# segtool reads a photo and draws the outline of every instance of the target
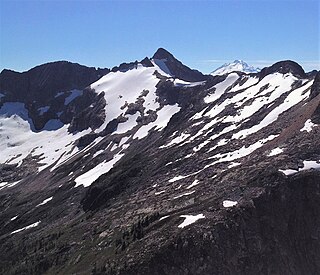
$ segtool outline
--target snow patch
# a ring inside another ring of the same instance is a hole
[[[227,208],[232,207],[236,205],[237,205],[238,202],[236,201],[226,200],[224,201],[223,202],[223,207]]]
[[[305,160],[304,162],[303,160],[303,168],[299,168],[298,170],[290,169],[283,169],[285,170],[280,169],[278,170],[288,176],[289,175],[291,175],[297,173],[301,171],[304,171],[312,169],[316,169],[316,170],[320,169],[320,160],[318,161],[309,161]]]
[[[311,132],[313,127],[317,125],[313,123],[312,123],[311,119],[308,119],[305,123],[303,128],[300,129],[301,133],[303,131]]]
[[[168,181],[170,182],[168,183],[172,183],[180,180],[185,178],[190,177],[188,175],[186,176],[176,176]]]
[[[173,199],[177,199],[183,197],[183,196],[187,196],[192,194],[196,191],[190,191],[192,192],[187,192],[180,195],[174,197]]]
[[[169,215],[165,216],[164,216],[159,219],[159,221],[166,219],[171,216]]]
[[[271,152],[267,155],[270,156],[274,156],[282,153],[283,151],[284,150],[278,147],[271,150]]]
[[[189,189],[199,184],[199,180],[195,179],[190,185],[185,188],[188,189]]]
[[[212,94],[210,94],[204,98],[205,103],[209,103],[213,102],[219,98],[224,93],[226,89],[232,85],[239,77],[237,73],[230,73],[225,80],[219,83],[214,86],[215,90]]]
[[[129,119],[125,122],[121,123],[118,124],[117,130],[113,133],[116,134],[120,134],[125,133],[130,130],[134,127],[138,125],[138,122],[137,124],[136,119],[141,115],[139,114],[141,113],[137,112],[133,115],[126,115],[125,117]]]
[[[1,182],[0,184],[0,188],[5,186],[9,183],[7,182]]]
[[[11,235],[25,230],[36,227],[40,224],[41,221],[37,221],[39,222],[36,222],[32,224],[17,230],[13,231],[10,233]]]
[[[178,79],[173,80],[174,86],[181,87],[193,87],[201,85],[203,85],[207,82],[203,81],[195,82],[189,82]]]
[[[110,161],[104,161],[98,165],[80,176],[79,176],[74,180],[76,183],[75,187],[82,185],[85,187],[89,186],[102,175],[110,171],[113,167],[124,155],[119,152],[119,153],[114,156]]]
[[[237,166],[241,165],[241,163],[237,162],[232,162],[229,166],[228,164],[228,169],[230,169]]]
[[[199,215],[183,215],[179,216],[186,219],[179,225],[178,226],[179,228],[183,228],[193,223],[194,223],[200,219],[202,219],[206,217],[202,214],[197,214]]]
[[[134,134],[133,139],[137,138],[141,139],[147,136],[149,131],[153,128],[155,127],[155,130],[160,130],[166,127],[170,120],[172,116],[176,113],[180,111],[180,106],[179,108],[177,104],[173,105],[167,105],[165,106],[157,112],[157,120],[146,125],[141,126],[138,131]]]
[[[105,151],[103,150],[98,150],[98,151],[94,153],[93,158],[94,158],[99,155],[103,153]]]
[[[187,139],[190,135],[191,134],[185,133],[181,133],[180,135],[171,140],[172,141],[167,144],[168,145],[163,145],[158,148],[163,148],[170,147],[176,144],[178,144],[182,142]]]
[[[35,207],[37,207],[41,206],[47,203],[53,199],[53,197],[50,197],[44,200],[39,204]]]
[[[13,217],[9,220],[12,221],[13,221],[18,218],[18,215],[17,215]]]
[[[155,192],[155,195],[157,195],[161,194],[165,192],[165,190],[161,190],[163,191]]]
[[[9,188],[14,186],[18,184],[21,180],[16,181],[11,183],[5,182],[0,183],[0,190],[4,188]]]
[[[224,162],[228,162],[244,157],[249,155],[256,150],[261,147],[267,142],[273,139],[279,135],[270,135],[270,136],[264,139],[260,140],[253,144],[247,147],[244,146],[237,150],[225,153],[220,153],[214,156],[209,158],[210,159],[214,158],[218,158],[218,160],[211,164],[209,165],[211,166],[214,164]]]

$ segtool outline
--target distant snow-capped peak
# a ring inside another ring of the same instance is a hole
[[[230,63],[226,63],[215,70],[210,74],[213,75],[221,75],[235,71],[240,71],[246,73],[256,73],[260,71],[260,69],[249,65],[245,62],[241,60],[236,60]]]

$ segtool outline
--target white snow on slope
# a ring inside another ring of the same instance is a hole
[[[189,189],[199,184],[199,180],[195,179],[190,185],[185,188],[188,189]]]
[[[9,220],[12,221],[13,221],[18,218],[18,215],[17,215],[13,217]]]
[[[159,195],[165,192],[165,190],[160,191],[156,192],[155,191],[155,195]]]
[[[284,150],[278,147],[271,150],[271,152],[267,155],[270,156],[274,156],[282,153],[283,151]]]
[[[247,89],[246,93],[250,96],[256,96],[251,104],[243,107],[242,109],[238,110],[238,114],[236,116],[232,116],[227,119],[223,121],[228,122],[238,122],[246,119],[250,117],[265,105],[270,103],[274,101],[278,98],[284,93],[291,90],[291,86],[296,79],[290,74],[283,76],[280,74],[275,74],[271,81],[269,86],[265,90],[261,92],[256,89],[258,88],[254,86]],[[236,103],[237,106],[243,106],[248,100],[244,99],[243,102]]]
[[[36,207],[44,205],[53,199],[53,197],[50,197],[44,200],[39,204],[36,206]]]
[[[225,99],[224,101],[216,105],[207,112],[207,107],[192,117],[192,119],[197,119],[206,116],[214,118],[212,121],[204,125],[202,129],[199,130],[197,134],[187,141],[191,141],[205,133],[211,127],[217,124],[226,122],[229,123],[242,122],[250,117],[262,107],[266,104],[270,104],[274,100],[281,96],[285,92],[291,90],[291,86],[296,79],[290,74],[284,75],[277,73],[267,76],[257,83],[258,79],[256,78],[249,78],[242,87],[238,84],[233,87],[229,92],[236,92],[248,84],[246,90],[239,93],[230,98]],[[218,115],[228,107],[228,105],[234,105],[241,108],[235,116],[229,116],[218,118]],[[216,135],[211,137],[204,145],[210,141],[222,135],[222,133],[226,133],[236,129],[236,125],[232,124]],[[226,87],[223,86],[221,91],[215,91],[219,94],[219,98],[225,91]],[[245,129],[238,135],[242,135],[249,130]],[[261,88],[266,86],[268,85],[267,89],[261,92]],[[232,138],[238,138],[237,133]],[[271,91],[271,95],[267,94]],[[260,97],[257,97],[258,93]]]
[[[216,155],[209,158],[210,159],[214,158],[215,159],[219,159],[210,165],[216,164],[217,163],[234,161],[235,160],[249,155],[256,150],[261,147],[267,142],[273,139],[279,135],[270,135],[270,136],[264,139],[260,140],[253,144],[247,147],[244,146],[237,150],[229,152],[224,153],[220,153]]]
[[[201,85],[204,85],[205,83],[205,81],[195,82],[191,82],[185,81],[178,79],[174,79],[173,84],[174,82],[174,86],[183,87],[193,87]]]
[[[0,183],[0,190],[4,188],[9,188],[14,186],[18,184],[21,180],[17,180],[19,181],[10,182],[12,183],[4,182]]]
[[[228,75],[225,80],[219,83],[214,86],[215,90],[212,94],[210,94],[204,98],[205,103],[209,103],[213,102],[219,98],[224,93],[226,89],[232,85],[239,77],[237,73],[232,73]]]
[[[237,203],[236,201],[226,200],[224,201],[223,202],[223,207],[227,208],[232,207],[238,204]]]
[[[312,123],[311,119],[308,119],[305,123],[303,128],[300,129],[301,133],[303,131],[311,132],[313,127],[317,125],[313,123]]]
[[[103,153],[105,151],[103,150],[99,150],[97,151],[93,154],[93,158],[94,158],[99,155]]]
[[[291,175],[297,173],[301,171],[304,171],[312,169],[320,169],[320,160],[318,161],[308,161],[306,160],[302,162],[304,164],[303,168],[299,168],[299,170],[287,169],[281,170],[283,169],[280,169],[278,170],[286,175]]]
[[[74,135],[68,133],[68,125],[63,125],[61,121],[56,119],[48,121],[43,130],[40,132],[35,131],[33,123],[29,116],[28,112],[22,103],[11,102],[13,103],[5,103],[0,110],[0,150],[2,150],[0,157],[0,163],[16,164],[21,165],[23,160],[29,155],[40,157],[39,164],[44,164],[38,169],[41,171],[49,166],[54,164],[50,171],[53,170],[79,152],[78,148],[74,144],[80,137],[91,132],[90,128]],[[160,80],[153,74],[157,71],[164,76],[171,77],[163,71],[154,63],[156,67],[144,67],[140,64],[134,69],[124,72],[109,73],[90,86],[99,94],[103,92],[107,104],[105,108],[106,115],[106,119],[103,124],[96,132],[102,131],[109,122],[121,115],[126,116],[128,120],[119,124],[115,134],[120,134],[124,133],[138,125],[136,120],[139,115],[139,111],[132,115],[125,115],[129,103],[135,103],[138,99],[143,102],[144,111],[152,110],[157,112],[157,117],[156,121],[140,127],[134,137],[140,139],[148,135],[150,129],[160,130],[165,127],[173,115],[181,109],[176,105],[171,106],[167,105],[162,108],[157,101],[156,86]],[[64,104],[67,105],[84,93],[79,90],[74,90],[67,92],[59,92],[56,97],[67,93]],[[49,106],[43,106],[38,111],[42,114],[49,110]],[[86,147],[83,151],[89,149],[91,145]]]
[[[133,115],[126,115],[125,117],[129,119],[125,122],[121,123],[118,124],[117,130],[113,133],[115,134],[119,134],[127,132],[127,131],[132,129],[133,127],[137,126],[137,124],[136,119],[140,116],[139,112],[137,112]]]
[[[286,98],[283,103],[278,106],[270,112],[268,114],[260,123],[248,129],[244,129],[233,135],[232,139],[233,138],[237,139],[238,138],[244,138],[251,134],[255,133],[265,127],[269,125],[278,119],[279,115],[300,102],[308,98],[309,96],[309,92],[305,93],[306,90],[310,88],[314,81],[310,81],[306,83],[306,84],[299,88],[291,92]]]
[[[289,175],[291,175],[296,173],[299,171],[292,169],[280,169],[278,170],[288,176]]]
[[[230,169],[234,167],[236,167],[242,164],[238,162],[232,162],[229,166],[228,164],[228,169]]]
[[[32,129],[33,125],[27,111],[22,103],[5,103],[0,110],[0,163],[16,164],[21,165],[24,158],[30,154],[33,156],[39,156],[40,158],[39,164],[44,165],[39,168],[40,171],[51,165],[59,159],[61,155],[70,151],[73,150],[73,142],[90,131],[91,130],[86,130],[73,135],[68,133],[68,126],[66,125],[55,131],[50,131],[44,130],[40,132],[33,132]]]
[[[312,169],[320,169],[320,160],[318,161],[309,161],[305,160],[304,162],[303,160],[304,167],[298,170],[300,171]]]
[[[36,222],[32,224],[17,230],[11,232],[11,235],[17,233],[28,229],[33,228],[39,225],[41,221],[37,221],[39,222]]]
[[[99,164],[85,173],[81,175],[74,180],[76,183],[75,187],[82,185],[85,187],[89,186],[102,175],[110,171],[113,167],[124,155],[119,152],[118,154],[114,155],[112,159],[109,161],[104,161]]]
[[[0,184],[0,188],[5,186],[9,183],[7,182],[1,182]]]
[[[140,127],[140,128],[133,138],[137,138],[140,139],[147,136],[149,130],[154,127],[159,130],[165,127],[173,114],[179,111],[181,107],[167,105],[160,109],[160,105],[157,101],[156,86],[160,80],[156,77],[155,72],[156,71],[165,76],[170,77],[165,71],[167,70],[160,61],[158,63],[152,62],[156,67],[145,67],[140,64],[134,69],[124,72],[112,72],[106,75],[96,82],[91,85],[91,88],[95,90],[98,94],[104,92],[104,96],[106,101],[105,114],[106,112],[106,121],[94,132],[99,132],[103,130],[110,121],[120,116],[120,115],[124,116],[129,104],[137,102],[139,98],[144,100],[143,107],[145,108],[144,113],[148,113],[148,110],[156,111],[158,116],[156,121]],[[126,115],[129,119],[125,122],[119,124],[116,133],[123,133],[131,129],[137,125],[136,119],[138,116],[138,112],[132,116]],[[143,93],[144,91],[149,91],[145,96]],[[160,65],[156,65],[160,62]]]
[[[291,89],[291,85],[296,78],[288,74],[289,77],[284,79],[284,75],[277,73],[270,75],[268,75],[255,85],[236,95],[232,97],[227,99],[220,104],[211,109],[206,115],[215,118],[219,114],[229,105],[234,104],[238,107],[244,106],[240,113],[238,115],[225,118],[223,121],[240,121],[249,117],[261,107],[266,103],[264,101],[260,102],[261,98],[257,98],[257,94],[259,94],[261,88],[267,85],[269,85],[267,89],[261,95],[265,95],[265,99],[263,98],[262,100],[268,101],[269,104],[271,101],[266,94],[269,91],[277,92],[273,95],[272,99],[278,98],[282,93]],[[247,102],[249,102],[255,98],[254,102],[251,103],[250,106],[245,106]],[[234,87],[231,91],[236,91]]]
[[[187,139],[190,135],[191,134],[185,133],[182,132],[180,135],[171,140],[168,144],[160,146],[159,148],[165,148],[170,147],[176,144],[178,144],[182,142]]]
[[[195,191],[190,191],[192,192],[187,192],[174,197],[173,199],[176,199],[186,196],[193,194]]]
[[[162,217],[158,220],[160,221],[168,218],[169,217],[171,216],[169,215],[167,215]]]
[[[106,102],[105,112],[106,114],[106,119],[103,124],[96,132],[102,131],[110,121],[125,113],[126,109],[125,104],[135,103],[138,98],[144,90],[148,90],[150,92],[144,97],[145,101],[142,105],[146,108],[145,111],[150,110],[155,110],[161,106],[156,101],[157,97],[155,93],[157,84],[160,80],[154,75],[155,69],[154,67],[143,67],[140,63],[137,68],[124,72],[113,72],[109,73],[91,85],[91,88],[95,90],[99,94],[103,92]]]
[[[183,228],[193,223],[194,223],[200,219],[202,219],[206,217],[202,214],[197,214],[199,215],[183,215],[179,216],[186,219],[179,225],[178,226],[179,228]]]
[[[175,113],[179,112],[180,108],[177,104],[173,105],[166,105],[161,109],[157,112],[158,117],[157,117],[156,121],[150,123],[146,125],[141,126],[138,131],[134,134],[133,139],[137,138],[141,139],[147,136],[149,131],[153,128],[155,127],[155,130],[160,130],[166,127],[169,122],[171,118]]]
[[[176,176],[169,180],[169,183],[172,183],[180,180],[186,178],[190,176],[191,175],[186,175],[188,176]]]

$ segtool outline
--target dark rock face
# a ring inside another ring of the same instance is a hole
[[[105,119],[105,115],[104,108],[106,104],[102,92],[100,95],[96,95],[93,90],[87,89],[84,92],[83,96],[78,98],[73,108],[69,108],[68,112],[64,112],[63,121],[66,124],[70,122],[69,131],[72,132],[82,131],[90,127],[94,130],[98,128],[98,127],[102,125]]]
[[[0,75],[0,90],[4,95],[0,102],[0,104],[6,102],[20,102],[24,103],[34,124],[36,130],[41,130],[50,119],[56,119],[60,118],[56,113],[62,113],[61,121],[69,124],[73,117],[93,102],[94,98],[87,93],[83,93],[87,95],[82,101],[77,99],[78,103],[72,102],[70,106],[64,106],[65,99],[70,95],[69,91],[76,90],[82,90],[92,83],[110,71],[107,69],[98,69],[86,67],[78,64],[64,61],[59,61],[38,66],[26,72],[20,73],[7,70],[3,70]],[[39,114],[39,108],[47,106],[50,107],[44,114]],[[64,95],[59,96],[59,92]],[[74,131],[77,128],[73,127]]]
[[[203,81],[209,78],[208,77],[204,75],[197,70],[193,70],[184,65],[178,60],[170,53],[164,49],[163,48],[159,48],[153,56],[152,59],[157,60],[163,60],[173,76],[180,79],[193,82],[196,81]]]
[[[302,67],[297,63],[293,61],[287,60],[285,61],[281,61],[276,63],[269,67],[267,67],[263,69],[259,72],[260,79],[264,78],[265,76],[273,73],[278,72],[282,74],[291,73],[297,77],[306,78],[306,75]]]
[[[315,76],[314,82],[311,88],[310,99],[312,99],[318,95],[320,94],[320,70]]]
[[[7,101],[12,101],[29,102],[36,100],[44,103],[46,99],[47,99],[53,96],[58,92],[62,92],[77,89],[81,90],[110,71],[107,69],[98,69],[86,67],[78,64],[64,61],[59,61],[57,62],[49,63],[38,66],[26,72],[20,73],[7,70],[3,70],[0,75],[0,90],[5,93],[8,98]]]
[[[311,172],[287,179],[280,175],[275,176],[273,180],[262,178],[258,179],[257,185],[265,182],[267,186],[259,196],[252,198],[251,204],[236,210],[227,211],[226,216],[227,220],[217,222],[213,224],[203,222],[192,236],[183,233],[174,241],[152,255],[152,257],[139,265],[125,268],[119,272],[114,270],[107,274],[149,274],[266,274],[317,274],[320,269],[320,244],[319,240],[320,212],[320,191],[319,172]]]

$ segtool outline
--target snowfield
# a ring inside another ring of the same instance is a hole
[[[0,157],[0,163],[15,164],[21,165],[24,159],[29,155],[39,158],[38,162],[40,166],[39,172],[55,163],[62,155],[77,151],[79,150],[74,146],[74,142],[82,136],[90,132],[90,130],[86,130],[73,135],[68,132],[68,124],[54,131],[44,130],[40,132],[33,132],[34,126],[23,103],[5,103],[0,110],[0,148],[1,152]]]

